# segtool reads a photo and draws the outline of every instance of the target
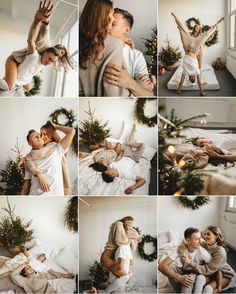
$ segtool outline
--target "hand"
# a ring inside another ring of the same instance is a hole
[[[38,10],[37,11],[35,15],[35,20],[39,22],[46,22],[46,24],[49,20],[50,15],[51,17],[53,7],[53,3],[52,5],[50,0],[46,6],[46,4],[47,0],[43,0],[43,1],[44,2],[40,1],[40,5]]]
[[[190,264],[190,259],[189,258],[185,256],[181,256],[180,259],[183,264]]]
[[[215,289],[213,293],[221,293],[222,292],[222,288],[220,287],[219,287]]]
[[[152,87],[153,89],[153,85],[148,75],[147,74],[143,75],[139,74],[138,76],[137,74],[137,80],[142,80],[145,84],[146,87]]]
[[[63,277],[69,279],[73,279],[74,278],[74,274],[70,273],[66,274],[64,274]]]
[[[44,192],[50,192],[50,186],[47,180],[47,179],[44,174],[40,173],[37,174],[41,190]]]
[[[220,158],[220,155],[216,152],[210,149],[209,150],[206,146],[206,151],[209,157],[216,158]]]
[[[183,285],[187,287],[191,287],[193,283],[193,281],[191,275],[178,275],[178,276],[177,280]]]
[[[135,45],[132,39],[129,38],[125,38],[125,44],[129,45],[133,50],[135,47]]]
[[[24,166],[26,159],[24,156],[23,158],[21,158],[16,167],[18,171],[22,170]]]
[[[132,194],[133,192],[133,188],[132,187],[128,187],[125,191],[126,194]]]
[[[106,67],[104,72],[104,76],[103,76],[106,82],[112,85],[118,86],[118,87],[127,89],[130,87],[131,79],[126,69],[123,68],[114,64],[109,63]]]

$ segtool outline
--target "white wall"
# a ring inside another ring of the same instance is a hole
[[[0,99],[0,113],[1,121],[0,132],[1,144],[0,165],[0,169],[5,167],[6,160],[9,158],[15,158],[15,153],[10,149],[15,147],[17,138],[20,148],[23,146],[22,154],[26,154],[30,151],[30,147],[27,142],[26,137],[29,130],[32,129],[39,131],[41,126],[49,119],[49,115],[57,109],[63,107],[69,110],[73,109],[74,114],[77,115],[77,104],[76,99],[60,98],[62,99],[52,98],[36,98],[32,99],[26,98],[13,98],[9,99]],[[74,155],[68,154],[68,164],[70,175],[72,185],[73,185],[78,173],[77,168],[77,159]]]
[[[186,119],[192,116],[208,113],[211,115],[207,117],[207,122],[220,122],[235,121],[236,116],[236,99],[231,99],[223,98],[213,99],[215,98],[207,99],[196,98],[186,99],[181,99],[165,99],[166,103],[166,113],[170,113],[171,109],[173,108],[175,109],[175,113],[179,118]],[[200,119],[196,120],[200,122]]]
[[[141,38],[150,38],[152,33],[151,29],[157,22],[157,0],[147,0],[143,1],[131,0],[128,1],[124,0],[113,0],[114,6],[128,11],[134,16],[134,24],[132,30],[128,36],[134,41],[136,48],[144,53],[146,51],[145,47]],[[87,0],[80,0],[79,2],[80,8],[80,12],[82,12],[84,6]]]
[[[152,236],[157,236],[157,225],[156,202],[156,198],[146,197],[138,197],[134,198],[124,197],[84,197],[82,199],[92,206],[90,208],[80,201],[79,214],[79,229],[80,233],[79,244],[80,258],[79,262],[80,272],[80,279],[83,280],[89,278],[88,266],[92,265],[94,261],[99,259],[108,237],[109,229],[110,225],[115,221],[129,215],[135,219],[135,226],[141,230],[141,234],[149,234]],[[156,262],[149,262],[141,259],[136,252],[133,252],[134,265],[132,265],[131,269],[134,273],[134,277],[137,282],[137,286],[150,286],[156,282],[157,274],[157,266]],[[150,248],[150,253],[152,252],[152,248]],[[149,252],[147,247],[146,252]]]
[[[34,229],[34,238],[48,245],[56,246],[56,248],[60,248],[65,246],[69,250],[76,256],[78,256],[77,242],[78,234],[73,233],[68,230],[64,225],[64,214],[65,208],[67,204],[68,199],[64,197],[14,197],[12,196],[8,198],[12,209],[15,205],[15,215],[19,216],[26,221],[32,220],[32,224],[30,228]],[[0,219],[6,214],[2,208],[7,206],[6,197],[1,197],[0,202]]]
[[[210,197],[210,204],[205,205],[194,211],[190,209],[182,207],[178,201],[176,197],[158,197],[158,213],[159,219],[158,224],[159,226],[158,231],[165,231],[170,230],[174,232],[178,232],[182,237],[184,231],[189,227],[196,227],[203,231],[208,225],[213,225],[218,226],[219,224],[220,207],[221,203],[220,197]]]
[[[95,117],[103,122],[108,121],[108,126],[111,130],[111,137],[117,138],[120,134],[122,128],[122,124],[124,121],[128,124],[129,135],[134,122],[135,122],[137,127],[136,138],[138,142],[143,142],[148,145],[156,149],[157,143],[157,127],[148,127],[147,125],[143,125],[134,120],[135,99],[113,98],[81,98],[79,102],[79,111],[80,121],[82,121],[88,117],[85,113],[88,109],[88,101],[90,101],[91,110],[95,109]],[[155,115],[157,110],[156,100],[151,102],[146,102],[147,105],[145,114],[149,116]]]
[[[167,38],[167,35],[173,46],[179,46],[184,56],[184,53],[179,33],[173,17],[172,18],[171,12],[174,12],[184,24],[186,20],[192,17],[199,18],[202,24],[213,25],[223,16],[226,16],[226,4],[224,0],[197,0],[199,1],[191,0],[160,0],[159,3],[159,48],[167,46],[164,42]],[[226,23],[224,22],[219,25],[219,42],[215,45],[209,48],[205,46],[203,53],[204,62],[208,63],[212,63],[212,61],[219,57],[226,61]]]

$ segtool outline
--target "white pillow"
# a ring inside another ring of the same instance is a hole
[[[78,260],[76,256],[70,251],[68,249],[64,248],[58,255],[58,256],[53,260],[57,262],[59,266],[66,270],[66,271],[70,273],[77,274],[78,272]]]
[[[145,145],[145,147],[144,151],[142,155],[142,157],[148,160],[149,161],[151,161],[153,157],[157,151],[157,150],[152,147]]]
[[[161,244],[170,242],[169,237],[169,231],[161,231],[163,232],[158,232],[158,243]]]
[[[36,241],[36,242],[35,246],[28,251],[30,255],[31,255],[37,258],[37,256],[43,253],[46,255],[46,259],[51,260],[49,259],[54,259],[64,248],[65,247],[61,247],[57,248],[54,246],[47,245],[43,243]]]

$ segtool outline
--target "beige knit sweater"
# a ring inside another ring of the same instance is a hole
[[[79,81],[80,93],[84,93],[85,97],[102,97],[106,96],[109,97],[113,97],[128,96],[129,92],[126,90],[109,84],[103,80],[103,76],[105,68],[108,63],[112,63],[122,67],[123,61],[123,45],[121,41],[111,36],[107,36],[104,42],[104,49],[101,55],[98,59],[95,64],[89,64],[86,70],[80,69],[79,74]]]

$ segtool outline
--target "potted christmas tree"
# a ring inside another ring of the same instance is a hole
[[[101,263],[97,261],[95,261],[92,266],[89,267],[89,274],[91,277],[93,286],[98,289],[104,289],[108,286],[109,272],[104,270],[104,269]]]
[[[178,47],[174,47],[170,45],[170,42],[167,38],[167,41],[165,41],[167,44],[166,48],[162,47],[162,48],[158,56],[161,67],[163,67],[168,70],[174,70],[177,68],[176,64],[182,57],[182,55]]]
[[[106,137],[107,138],[108,137],[110,133],[110,129],[106,129],[108,122],[104,123],[94,117],[94,114],[95,110],[91,111],[90,103],[88,102],[89,107],[88,111],[84,111],[88,116],[89,117],[82,122],[80,122],[82,127],[79,127],[80,137],[83,141],[83,144],[89,146],[90,149],[93,150],[100,148],[100,143],[103,143]]]
[[[7,214],[7,216],[5,216],[1,219],[0,224],[0,243],[6,248],[13,254],[17,254],[20,246],[28,242],[32,241],[33,237],[33,230],[29,228],[31,224],[31,221],[26,222],[25,220],[20,217],[14,214],[15,206],[12,210],[9,201],[7,197],[7,202],[8,208],[3,208],[3,209]]]

